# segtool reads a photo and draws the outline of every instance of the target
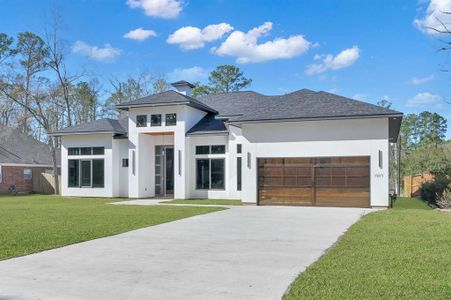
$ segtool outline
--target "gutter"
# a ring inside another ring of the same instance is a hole
[[[201,131],[203,132],[199,132],[187,133],[186,136],[192,136],[209,135],[225,135],[223,136],[229,135],[229,132],[227,131]]]
[[[127,132],[118,133],[120,132],[106,131],[94,131],[92,132],[54,132],[47,134],[50,136],[58,136],[77,135],[81,135],[98,134],[124,134]]]
[[[231,124],[254,123],[271,123],[290,122],[307,121],[330,120],[356,119],[375,118],[395,118],[399,117],[402,118],[404,114],[401,113],[397,114],[375,115],[366,115],[344,116],[339,116],[335,117],[331,116],[327,117],[315,117],[291,118],[269,119],[243,120],[230,120],[227,122]]]

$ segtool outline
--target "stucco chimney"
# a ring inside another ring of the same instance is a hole
[[[182,80],[175,82],[171,83],[171,84],[176,90],[178,92],[185,95],[190,96],[192,95],[192,92],[195,86],[192,84],[184,80]]]

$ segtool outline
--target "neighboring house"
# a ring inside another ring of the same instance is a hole
[[[53,164],[50,151],[48,145],[41,142],[26,134],[22,133],[18,130],[13,128],[0,126],[0,194],[10,193],[13,188],[18,193],[31,193],[33,190],[33,176],[37,176],[41,173],[48,172],[52,172],[53,168]]]
[[[217,94],[194,98],[190,96],[193,85],[183,80],[172,84],[178,91],[168,91],[117,105],[119,111],[128,111],[128,118],[120,120],[104,119],[58,131],[53,134],[62,137],[62,195],[69,196],[148,198],[152,197],[228,199],[238,199],[259,204],[339,206],[367,207],[389,205],[389,143],[397,140],[403,113],[324,92],[316,92],[306,89],[283,95],[267,96],[251,91]]]

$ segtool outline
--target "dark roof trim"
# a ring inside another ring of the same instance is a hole
[[[216,131],[212,130],[214,131],[199,131],[188,133],[186,133],[186,136],[206,135],[229,135],[229,132],[227,130],[221,131]]]
[[[74,135],[78,135],[97,134],[118,134],[118,132],[110,131],[75,131],[73,132],[54,132],[47,134],[50,136],[59,136]],[[124,133],[125,135],[125,132]]]
[[[116,105],[116,109],[128,110],[131,108],[154,107],[166,106],[179,105],[184,105],[191,106],[191,107],[199,109],[206,112],[218,113],[217,111],[202,104],[199,104],[188,101],[184,101],[186,102],[176,102],[156,103],[147,104],[123,105],[120,104]]]
[[[267,123],[290,122],[305,121],[328,120],[352,119],[378,118],[403,117],[403,113],[399,114],[383,114],[361,115],[339,116],[325,116],[315,117],[293,118],[284,118],[272,119],[238,120],[229,120],[228,123],[234,123],[238,124],[245,123]]]

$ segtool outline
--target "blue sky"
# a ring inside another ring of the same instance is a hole
[[[451,99],[450,75],[440,70],[451,67],[449,56],[436,50],[441,46],[440,36],[428,30],[428,26],[440,26],[436,18],[451,24],[451,17],[440,13],[445,10],[451,11],[451,0],[392,1],[328,0],[307,1],[225,0],[198,1],[192,0],[144,0],[50,1],[0,0],[0,31],[13,36],[22,31],[42,32],[42,24],[53,7],[57,7],[64,18],[64,36],[70,70],[87,73],[87,79],[98,76],[108,90],[108,80],[137,74],[143,70],[168,74],[170,80],[206,81],[209,71],[219,64],[236,64],[253,80],[252,89],[267,94],[280,94],[304,88],[326,91],[374,103],[385,97],[393,103],[394,108],[405,113],[428,110],[437,112],[449,119],[451,115],[451,106],[443,101]]]

